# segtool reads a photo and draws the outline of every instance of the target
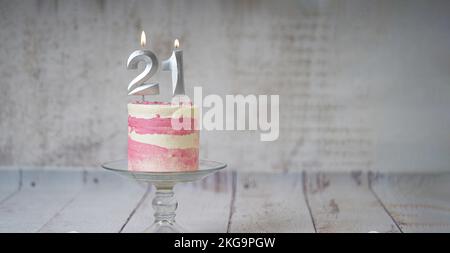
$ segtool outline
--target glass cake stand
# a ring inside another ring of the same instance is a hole
[[[152,202],[152,206],[154,210],[154,221],[152,225],[143,232],[158,233],[178,233],[185,232],[175,221],[176,211],[178,203],[174,196],[173,186],[178,183],[191,182],[199,180],[220,170],[227,166],[225,163],[206,160],[200,160],[198,170],[192,171],[157,172],[152,172],[132,171],[128,170],[128,160],[119,160],[102,164],[103,168],[137,180],[153,184],[156,188],[156,192]]]

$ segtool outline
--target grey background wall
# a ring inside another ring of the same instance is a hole
[[[139,36],[142,29],[146,30],[150,48],[162,58],[169,56],[174,38],[179,38],[184,52],[186,86],[190,95],[194,86],[203,86],[203,94],[280,94],[280,138],[273,142],[259,142],[259,132],[202,132],[202,157],[226,161],[232,168],[243,170],[283,171],[292,170],[389,170],[393,171],[450,170],[450,3],[446,1],[160,1],[1,1],[0,8],[0,165],[96,165],[103,161],[126,158],[127,122],[126,103],[131,99],[126,96],[126,85],[137,73],[125,70],[125,61],[130,52],[139,47]],[[155,79],[166,85],[159,100],[169,98],[169,74],[160,72]]]

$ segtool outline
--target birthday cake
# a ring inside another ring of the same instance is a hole
[[[199,132],[195,127],[198,116],[196,107],[191,104],[185,104],[175,105],[170,103],[154,102],[134,102],[128,104],[128,169],[134,171],[155,171],[159,172],[176,171],[190,171],[198,169],[199,145]]]

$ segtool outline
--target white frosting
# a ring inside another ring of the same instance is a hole
[[[158,134],[138,134],[133,131],[128,136],[133,140],[141,143],[154,145],[169,149],[178,149],[195,148],[199,148],[199,134],[198,132],[185,135],[180,135]]]

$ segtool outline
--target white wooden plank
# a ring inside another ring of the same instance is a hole
[[[304,179],[305,191],[314,221],[317,232],[322,233],[348,232],[355,233],[366,233],[371,231],[384,232],[400,232],[395,223],[369,188],[367,173],[354,172],[352,173],[304,173]]]
[[[0,171],[0,204],[13,196],[13,194],[17,193],[19,191],[21,184],[21,173],[20,169],[17,167],[15,168],[7,168],[9,169],[1,168]]]
[[[406,174],[388,175],[376,174],[371,177],[372,188],[401,228],[403,232],[450,232],[450,174]]]
[[[180,225],[184,227],[189,232],[226,232],[229,220],[230,206],[232,195],[232,182],[233,178],[231,170],[223,173],[216,173],[201,181],[194,183],[183,185],[181,184],[175,188],[176,193],[179,197],[179,211],[178,218]]]
[[[184,228],[186,232],[203,232],[207,233],[214,232],[226,232],[227,228],[230,209],[230,205],[232,193],[232,177],[231,172],[226,171],[214,174],[198,182],[179,184],[175,186],[175,196],[179,203],[176,220],[178,224]],[[123,232],[141,232],[150,226],[153,221],[153,211],[151,203],[155,191],[153,188],[152,191],[139,208],[124,229]]]
[[[289,174],[253,173],[248,173],[244,174],[238,174],[234,204],[230,224],[230,232],[315,232],[313,225],[305,200],[302,187],[301,173]]]
[[[69,203],[81,189],[83,184],[82,179],[82,174],[81,170],[77,171],[60,171],[38,170],[28,170],[23,172],[23,184],[21,190],[13,196],[0,204],[0,232],[36,232],[49,220]]]
[[[109,172],[94,169],[93,171],[89,171],[85,176],[85,185],[82,191],[77,195],[73,201],[51,219],[45,226],[40,229],[40,232],[67,232],[71,231],[82,232],[119,232],[122,227],[126,222],[128,218],[143,197],[148,187],[132,179],[128,178]]]

